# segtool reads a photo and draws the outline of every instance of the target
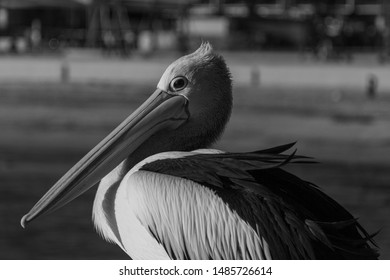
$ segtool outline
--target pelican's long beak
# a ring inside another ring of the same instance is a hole
[[[28,222],[45,213],[51,212],[63,206],[80,195],[100,181],[103,177],[116,167],[152,135],[159,131],[167,129],[175,129],[187,121],[189,117],[188,108],[188,100],[185,96],[168,94],[167,92],[157,89],[148,100],[144,103],[102,141],[95,147],[64,175],[36,204],[21,220],[21,224],[24,228]]]

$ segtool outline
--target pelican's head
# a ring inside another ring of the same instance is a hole
[[[126,159],[128,169],[143,159],[155,153],[177,150],[182,151],[208,147],[221,135],[230,116],[232,104],[232,86],[230,73],[222,57],[214,52],[210,43],[203,43],[195,52],[180,58],[171,64],[163,74],[154,93],[133,113],[64,175],[37,203],[22,219],[22,226],[44,213],[50,212],[63,206],[93,186],[118,165]]]
[[[213,143],[221,134],[230,116],[232,105],[232,87],[231,76],[229,71],[222,56],[215,53],[212,47],[209,43],[203,43],[195,52],[180,58],[171,64],[166,70],[162,76],[157,86],[158,89],[171,95],[177,95],[182,96],[188,100],[188,109],[189,117],[186,123],[179,129],[180,131],[173,132],[172,141],[176,142],[175,149],[190,150],[202,147],[206,147]]]

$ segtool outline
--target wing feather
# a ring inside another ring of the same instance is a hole
[[[260,246],[262,251],[258,254],[270,255],[274,258],[283,259],[311,259],[315,258],[330,259],[374,259],[378,257],[378,253],[370,244],[374,244],[372,238],[349,212],[339,204],[321,191],[313,184],[303,180],[285,171],[280,168],[290,163],[306,163],[313,162],[310,158],[296,155],[295,151],[290,154],[282,154],[294,145],[294,143],[272,148],[248,153],[193,154],[181,158],[157,160],[146,164],[139,169],[187,179],[207,187],[216,193],[234,211],[256,231],[260,239],[265,241],[270,251],[264,250],[265,246]],[[225,245],[233,251],[237,248],[237,244]]]

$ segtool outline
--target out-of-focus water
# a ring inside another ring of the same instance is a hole
[[[128,257],[117,246],[106,243],[94,230],[91,218],[94,193],[93,189],[57,212],[40,218],[23,230],[20,225],[20,219],[60,176],[139,105],[153,89],[148,86],[133,84],[112,85],[102,84],[8,83],[0,86],[0,259],[119,259]],[[233,151],[255,150],[298,140],[299,153],[313,156],[324,163],[311,166],[295,166],[288,169],[321,186],[324,191],[336,199],[360,219],[361,223],[371,232],[382,229],[376,239],[381,248],[382,258],[390,259],[389,217],[390,209],[390,175],[388,171],[390,164],[390,130],[386,130],[390,123],[388,108],[390,100],[385,98],[368,102],[361,93],[343,91],[341,100],[335,101],[332,97],[334,93],[328,89],[263,88],[254,90],[247,87],[237,88],[234,112],[230,123],[218,147]]]

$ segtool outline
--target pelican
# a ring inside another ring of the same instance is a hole
[[[309,163],[310,159],[288,151],[295,144],[288,144],[254,152],[230,153],[209,148],[221,135],[230,117],[232,106],[232,81],[230,72],[222,56],[216,53],[210,44],[205,42],[193,53],[180,58],[167,67],[161,78],[154,93],[135,111],[73,167],[51,188],[21,220],[23,226],[40,216],[51,212],[67,204],[100,181],[93,207],[93,220],[97,230],[106,240],[115,243],[133,259],[346,259],[375,259],[379,257],[373,238],[348,211],[313,184],[303,180],[285,171],[282,167],[290,163]]]

